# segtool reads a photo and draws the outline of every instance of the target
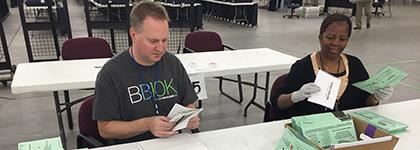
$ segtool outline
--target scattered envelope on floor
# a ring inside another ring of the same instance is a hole
[[[331,109],[334,109],[341,81],[341,80],[321,70],[318,71],[318,72],[314,83],[320,87],[321,91],[315,94],[308,98],[308,101],[314,103],[324,106]]]
[[[175,104],[167,116],[170,120],[169,122],[175,123],[175,125],[172,129],[172,131],[175,131],[183,129],[187,127],[189,121],[192,117],[196,116],[203,110],[202,108],[198,109],[193,109],[177,104]]]

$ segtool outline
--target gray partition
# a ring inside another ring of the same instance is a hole
[[[1,21],[0,24],[0,80],[4,86],[6,86],[8,81],[11,81],[13,77],[13,74],[15,70],[15,66],[12,66],[8,49],[7,41],[5,35],[4,29]]]
[[[114,53],[119,53],[128,49],[132,44],[128,33],[129,31],[129,16],[133,4],[128,0],[84,0],[86,22],[87,26],[88,34],[91,37],[97,37],[102,38],[108,41],[113,49]],[[182,0],[184,1],[170,2],[172,3],[164,2],[160,2],[166,9],[169,15],[171,21],[170,24],[170,38],[168,42],[168,51],[176,52],[184,47],[185,36],[192,31],[202,28],[201,5],[196,3],[194,7],[190,7],[193,1],[188,1]]]
[[[59,60],[61,55],[61,47],[64,41],[72,38],[71,28],[70,26],[68,10],[67,0],[45,0],[43,4],[40,0],[18,0],[19,11],[28,55],[29,62],[47,61],[54,60]]]

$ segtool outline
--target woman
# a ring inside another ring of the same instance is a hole
[[[311,54],[294,63],[291,68],[286,78],[282,84],[271,99],[272,106],[272,111],[275,115],[271,119],[286,119],[294,116],[305,115],[324,112],[333,110],[307,101],[307,98],[315,93],[320,91],[319,87],[313,83],[319,70],[322,70],[340,79],[341,83],[338,94],[335,109],[342,110],[357,108],[368,106],[377,105],[379,101],[389,99],[393,91],[392,87],[381,89],[372,95],[351,85],[354,83],[369,79],[368,73],[360,60],[354,56],[342,53],[350,37],[352,28],[352,24],[350,20],[347,16],[340,14],[334,14],[325,18],[322,23],[320,30],[319,40],[321,47],[320,51]]]

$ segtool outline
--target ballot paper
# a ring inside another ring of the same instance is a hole
[[[324,106],[328,108],[333,109],[337,98],[338,92],[340,86],[341,80],[321,70],[318,71],[318,72],[314,83],[320,87],[321,91],[315,94],[308,98],[308,101],[317,104]]]
[[[275,150],[316,150],[319,149],[308,140],[297,132],[290,128],[291,127],[286,127],[283,133],[282,137],[276,146]]]
[[[344,148],[348,148],[361,145],[365,145],[377,143],[384,142],[392,140],[392,136],[383,136],[385,137],[372,138],[370,139],[357,141],[344,143],[336,144],[331,145],[330,150],[340,149]]]
[[[19,143],[18,146],[18,150],[64,150],[61,142],[60,137],[56,137],[54,138],[44,139],[32,141],[24,142]]]
[[[337,117],[334,113],[329,112],[327,113],[323,113],[301,116],[293,117],[291,118],[292,122],[292,126],[295,130],[301,134],[309,140],[323,148],[328,148],[332,144],[344,143],[349,142],[353,142],[357,140],[356,132],[354,124],[352,119],[348,116],[344,114],[346,117],[341,116]]]
[[[360,82],[354,83],[353,85],[359,88],[372,94],[379,89],[381,89],[390,86],[394,86],[401,82],[401,81],[409,75],[405,72],[395,68],[388,66],[384,68],[376,74],[367,80]]]
[[[203,110],[202,108],[198,109],[194,109],[186,107],[183,106],[176,103],[171,110],[167,116],[170,120],[169,122],[175,123],[175,125],[172,129],[172,131],[175,131],[183,129],[187,127],[189,121],[192,117],[196,116]]]

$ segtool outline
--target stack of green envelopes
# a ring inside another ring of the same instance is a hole
[[[407,130],[408,125],[385,117],[370,111],[366,110],[358,110],[360,111],[351,112],[348,114],[354,117],[358,118],[370,124],[387,132],[392,134],[396,134]]]
[[[327,148],[334,144],[357,141],[357,138],[353,120],[348,116],[343,113],[344,117],[342,116],[339,117],[330,112],[328,113],[324,113],[304,116],[292,117],[292,127],[309,140],[323,148]]]
[[[318,150],[318,148],[312,143],[304,137],[298,133],[293,129],[289,128],[291,127],[286,127],[282,136],[276,147],[276,150]]]

